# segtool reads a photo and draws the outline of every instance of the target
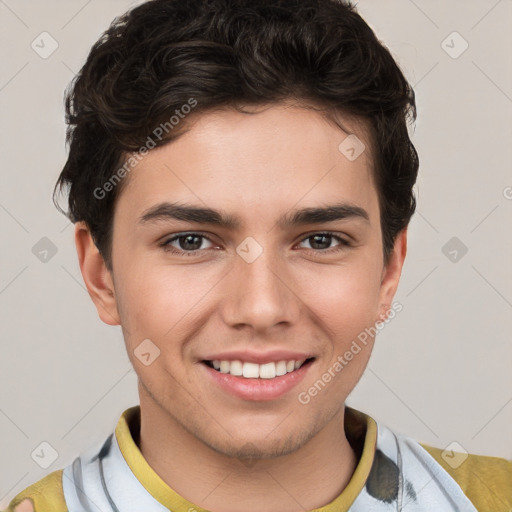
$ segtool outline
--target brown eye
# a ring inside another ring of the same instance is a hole
[[[301,243],[308,241],[310,245],[310,248],[316,252],[327,252],[331,253],[340,250],[342,250],[348,246],[350,246],[350,243],[344,239],[332,233],[325,232],[327,233],[317,233],[310,235],[304,239]],[[330,247],[334,240],[338,242],[335,246]]]
[[[211,242],[207,237],[198,233],[180,233],[167,240],[161,244],[164,250],[172,253],[181,254],[193,255],[197,252],[202,251],[201,247],[204,240]],[[176,243],[176,246],[171,244]]]

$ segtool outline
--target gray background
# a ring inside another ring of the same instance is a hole
[[[511,0],[434,1],[420,0],[360,0],[359,11],[397,59],[417,93],[418,120],[412,137],[420,155],[420,175],[416,188],[418,208],[409,228],[409,250],[396,300],[401,301],[404,310],[380,332],[368,369],[348,402],[399,432],[443,449],[455,440],[469,452],[512,458],[512,242],[512,154]],[[1,352],[0,357],[0,508],[4,508],[15,494],[43,476],[70,463],[79,452],[102,440],[111,432],[124,409],[137,403],[136,377],[126,355],[120,328],[102,324],[83,284],[74,247],[72,224],[54,208],[50,193],[67,156],[64,144],[63,90],[84,62],[89,49],[113,18],[137,3],[123,0],[56,1],[0,0],[0,106],[1,110],[0,271]],[[51,39],[39,35],[46,30],[59,45],[53,54],[44,59],[30,46],[34,40],[39,52],[51,50]],[[46,256],[40,251],[55,246]]]

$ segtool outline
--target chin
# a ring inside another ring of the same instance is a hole
[[[227,457],[240,460],[241,463],[248,465],[257,460],[272,459],[292,453],[303,445],[297,440],[290,439],[287,441],[283,440],[265,441],[255,439],[254,441],[246,440],[241,440],[236,443],[220,447],[215,450]]]
[[[248,465],[257,459],[271,459],[282,456],[288,455],[300,449],[315,435],[316,431],[300,429],[296,426],[296,431],[283,433],[283,431],[278,432],[274,425],[276,432],[272,433],[272,429],[258,430],[253,429],[252,432],[244,433],[243,437],[232,436],[221,440],[203,439],[204,443],[216,452],[230,458],[238,459],[242,462],[246,461]]]

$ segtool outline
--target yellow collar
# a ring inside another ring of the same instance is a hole
[[[140,404],[126,409],[122,414],[114,431],[122,454],[134,475],[151,495],[161,504],[174,512],[186,512],[193,510],[200,512],[208,512],[207,510],[197,506],[182,497],[166,484],[147,462],[140,451],[134,439],[140,431]],[[342,512],[347,511],[363,488],[371,469],[375,452],[377,437],[377,424],[370,416],[346,406],[345,411],[345,429],[347,437],[353,447],[356,441],[362,446],[362,453],[353,475],[347,486],[338,497],[328,504],[311,512]]]

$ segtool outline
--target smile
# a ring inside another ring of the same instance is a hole
[[[259,364],[251,362],[245,362],[238,360],[222,360],[204,361],[209,367],[213,368],[221,373],[248,379],[273,379],[287,374],[299,369],[306,362],[313,358],[303,360],[283,360],[276,362],[271,362],[263,364]]]
[[[307,359],[294,360],[281,360],[274,362],[267,362],[260,364],[253,362],[243,361],[239,359],[227,360],[218,359],[210,360],[202,360],[199,367],[207,379],[208,390],[211,385],[220,390],[245,401],[264,401],[275,400],[284,396],[295,388],[305,377],[316,359],[312,357]]]

